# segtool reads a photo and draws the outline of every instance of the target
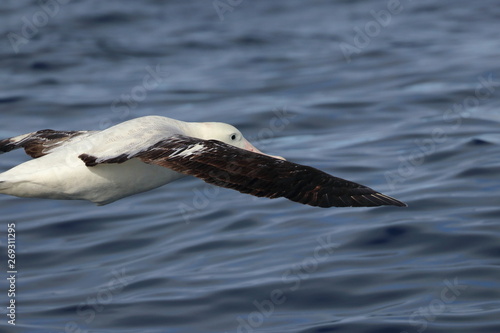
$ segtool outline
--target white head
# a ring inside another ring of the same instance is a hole
[[[274,156],[265,154],[260,151],[252,145],[249,141],[244,138],[242,134],[238,129],[231,125],[225,123],[215,122],[207,122],[202,124],[202,129],[200,138],[208,140],[213,139],[229,144],[242,149],[284,160],[284,158],[279,156]]]

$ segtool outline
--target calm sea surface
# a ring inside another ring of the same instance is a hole
[[[86,202],[28,199],[0,196],[0,332],[142,333],[243,332],[345,333],[500,332],[500,7],[497,1],[413,1],[237,0],[175,1],[19,0],[0,3],[0,139],[46,128],[70,130],[99,130],[131,118],[154,114],[189,121],[225,121],[238,127],[259,149],[369,186],[408,203],[409,207],[322,209],[297,204],[287,200],[255,198],[187,177],[164,187],[101,207]],[[16,232],[16,297],[8,297],[7,225],[14,223]],[[0,155],[1,172],[28,159],[21,151]],[[15,327],[8,323],[9,299],[16,299]]]

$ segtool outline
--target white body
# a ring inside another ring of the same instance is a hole
[[[175,134],[181,134],[204,139],[217,139],[252,151],[259,152],[241,136],[240,132],[230,125],[219,123],[190,123],[159,116],[148,116],[130,120],[101,131],[90,132],[70,139],[44,156],[26,162],[0,174],[0,193],[14,196],[56,199],[81,199],[88,200],[100,205],[110,203],[124,197],[149,190],[166,184],[183,176],[182,174],[163,167],[147,164],[136,158],[120,164],[101,164],[88,168],[78,156],[85,153],[100,158],[113,157],[124,153],[131,155]],[[227,142],[228,131],[239,136],[237,142]]]

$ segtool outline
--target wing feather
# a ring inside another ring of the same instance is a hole
[[[58,131],[49,129],[45,129],[23,135],[2,140],[0,140],[0,154],[12,151],[19,148],[23,148],[28,155],[34,158],[38,158],[47,154],[53,149],[63,144],[74,137],[79,136],[83,134],[90,133],[90,131]]]
[[[198,177],[208,183],[260,197],[266,197],[271,198],[284,197],[296,202],[313,206],[326,207],[366,207],[387,205],[406,206],[403,202],[382,194],[368,187],[341,178],[335,177],[317,169],[238,148],[216,140],[206,140],[180,135],[174,135],[130,156],[124,154],[111,158],[102,160],[87,154],[83,154],[79,156],[88,166],[94,166],[101,163],[121,163],[132,158],[138,158],[146,163],[162,166],[187,175]]]

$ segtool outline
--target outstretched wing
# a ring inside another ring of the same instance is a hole
[[[294,163],[238,148],[216,140],[206,140],[180,135],[176,135],[132,155],[123,154],[110,158],[104,159],[85,154],[79,156],[88,167],[103,163],[121,163],[133,158],[138,158],[146,163],[162,166],[187,175],[191,175],[202,179],[208,183],[260,197],[266,197],[271,198],[284,197],[296,202],[313,206],[326,207],[366,207],[387,205],[406,206],[406,204],[367,187],[356,183],[332,176],[315,168]]]
[[[48,129],[46,129],[3,140],[0,140],[0,154],[20,148],[24,148],[25,151],[30,157],[37,158],[47,154],[53,149],[73,138],[85,134],[93,132],[91,131],[59,131]]]

